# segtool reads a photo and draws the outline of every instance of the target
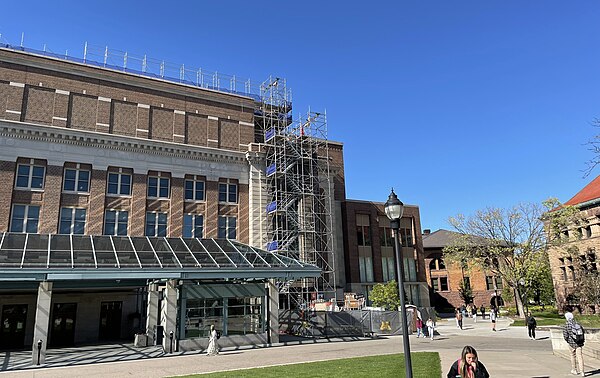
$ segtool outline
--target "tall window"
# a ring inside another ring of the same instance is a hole
[[[470,277],[463,277],[464,286],[466,289],[470,289],[471,288]]]
[[[236,217],[226,216],[218,216],[218,238],[236,239]]]
[[[167,213],[160,213],[146,212],[146,230],[145,235],[150,236],[167,237]]]
[[[44,166],[35,165],[33,163],[29,164],[17,164],[17,176],[16,180],[15,187],[21,189],[42,189],[44,184],[45,168]]]
[[[64,171],[63,188],[64,192],[81,192],[85,193],[89,192],[90,172],[89,170],[74,169],[70,168],[66,168]]]
[[[413,247],[412,222],[412,218],[402,218],[400,221],[400,226],[399,230],[401,245],[404,247]]]
[[[106,210],[105,215],[104,234],[109,235],[126,236],[128,228],[128,211],[120,210]]]
[[[368,225],[357,225],[357,244],[360,246],[371,246],[371,241],[370,226]]]
[[[190,238],[203,238],[203,215],[191,214],[185,214],[184,216],[183,233],[183,237]]]
[[[500,277],[496,276],[486,276],[486,289],[489,290],[496,290],[494,289],[502,290],[503,288],[502,280]]]
[[[121,195],[125,196],[131,194],[131,175],[121,172],[108,172],[108,184],[107,193],[114,195]]]
[[[169,198],[169,187],[170,182],[169,178],[163,177],[149,176],[148,179],[147,196],[150,198]]]
[[[429,265],[431,271],[432,270],[445,270],[446,268],[445,264],[442,258],[440,257],[436,257],[432,259]]]
[[[194,180],[188,179],[190,180],[185,180],[185,200],[196,201],[205,201],[205,185],[204,181],[194,179]]]
[[[40,206],[15,204],[13,207],[12,212],[10,232],[31,233],[37,233],[38,231],[39,218],[40,210]]]
[[[446,277],[434,277],[431,279],[432,287],[434,291],[434,292],[443,291],[448,291],[448,278]]]
[[[238,203],[238,187],[236,183],[232,183],[228,181],[225,183],[219,183],[219,202]]]
[[[417,281],[417,275],[416,260],[413,258],[408,258],[404,257],[404,276],[405,280],[409,282],[413,282]]]
[[[380,246],[385,247],[393,247],[393,243],[392,230],[390,227],[379,227],[380,235]]]
[[[85,234],[86,213],[86,209],[82,208],[74,208],[62,207],[60,213],[59,234]]]
[[[386,251],[382,250],[382,265],[383,281],[386,282],[393,280],[397,280],[395,269],[395,259],[391,251]]]

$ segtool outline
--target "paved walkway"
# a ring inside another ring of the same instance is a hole
[[[209,357],[198,354],[189,354],[132,361],[51,368],[44,368],[0,373],[0,378],[9,377],[58,377],[63,378],[78,377],[161,377],[229,370],[362,356],[398,353],[402,351],[402,338],[398,336],[383,338],[330,341],[322,340],[268,348],[225,350],[217,357]],[[508,327],[508,319],[499,319],[497,332],[491,332],[489,320],[479,322],[474,324],[468,319],[463,330],[457,329],[453,320],[449,321],[443,320],[438,324],[439,335],[433,341],[411,335],[411,351],[437,351],[440,355],[444,377],[450,366],[458,357],[463,345],[472,345],[478,350],[480,359],[494,378],[523,377],[569,377],[570,361],[552,355],[549,332],[539,331],[538,340],[528,340],[524,327]],[[585,366],[589,376],[600,376],[600,366]]]

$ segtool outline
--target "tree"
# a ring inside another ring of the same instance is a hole
[[[459,293],[465,305],[472,303],[473,299],[473,295],[471,287],[466,283],[468,282],[464,279],[460,282],[459,289]]]
[[[554,202],[552,201],[544,206],[536,204],[520,204],[510,209],[490,208],[479,210],[469,217],[460,214],[448,220],[458,233],[450,245],[444,248],[445,259],[459,263],[466,260],[468,267],[477,267],[500,277],[503,281],[515,294],[515,302],[520,316],[524,317],[523,299],[526,293],[526,288],[532,288],[536,281],[533,278],[537,272],[546,268],[548,263],[546,234],[542,217]],[[557,217],[554,221],[558,223],[561,219]],[[520,281],[526,284],[520,285]]]
[[[400,302],[398,292],[398,286],[397,281],[393,280],[385,284],[377,283],[373,288],[370,293],[370,298],[374,306],[381,307],[387,310],[396,310],[400,307]]]

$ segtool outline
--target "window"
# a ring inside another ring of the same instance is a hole
[[[44,184],[45,167],[31,164],[18,164],[17,169],[16,188],[25,189],[42,189]]]
[[[64,171],[63,190],[66,192],[81,192],[85,193],[89,192],[90,172],[89,170],[85,170],[77,169],[66,168]]]
[[[494,289],[502,290],[503,288],[502,280],[500,277],[496,276],[486,276],[486,289],[489,290],[496,290]]]
[[[441,257],[437,257],[432,259],[429,265],[431,271],[432,270],[444,270],[446,269],[445,264],[442,258]]]
[[[463,277],[463,281],[465,289],[470,289],[471,287],[470,281],[470,277]]]
[[[107,235],[126,236],[128,227],[128,211],[118,210],[106,210],[105,215],[104,234]]]
[[[368,225],[362,226],[358,225],[360,226],[357,226],[357,244],[360,246],[371,246],[371,241],[370,228]]]
[[[237,188],[237,184],[231,183],[229,181],[225,183],[219,183],[219,202],[237,203],[237,195],[238,197]]]
[[[413,282],[417,281],[417,275],[416,260],[413,258],[404,258],[404,276],[405,280],[409,282]]]
[[[38,229],[40,210],[40,206],[28,205],[20,205],[17,204],[13,205],[11,223],[10,232],[31,233],[37,233]]]
[[[359,255],[359,264],[360,282],[374,282],[373,271],[372,256],[368,255]]]
[[[392,252],[388,251],[382,250],[382,265],[383,281],[386,282],[396,279],[395,266],[395,259]]]
[[[160,213],[146,212],[146,227],[145,236],[150,236],[167,237],[167,213]]]
[[[564,282],[569,280],[569,275],[571,276],[574,281],[575,277],[575,272],[573,264],[573,260],[571,256],[564,258],[559,258],[560,269],[562,270],[562,274]],[[570,274],[567,273],[570,272]]]
[[[236,239],[236,217],[226,216],[218,216],[218,238]]]
[[[431,280],[431,285],[434,292],[443,291],[448,291],[448,278],[444,276],[445,277],[433,277]]]
[[[203,215],[185,214],[184,216],[183,233],[183,237],[190,238],[203,238]]]
[[[448,283],[448,278],[446,277],[440,277],[440,290],[443,291],[447,291],[449,290]]]
[[[584,234],[586,238],[588,238],[592,237],[592,231],[591,226],[586,226],[584,229],[583,235]]]
[[[209,335],[210,331],[210,326],[213,325],[218,329],[223,329],[224,319],[224,299],[220,298],[218,299],[187,299],[186,301],[185,334],[186,338],[190,338],[205,337]]]
[[[126,196],[131,194],[131,176],[132,175],[120,172],[118,173],[112,172],[108,172],[108,188],[107,190],[108,194]]]
[[[439,279],[437,278],[432,278],[431,281],[431,285],[434,292],[438,292],[439,290]]]
[[[413,247],[412,222],[412,218],[402,218],[400,221],[400,226],[399,230],[401,245],[404,247]]]
[[[380,245],[383,247],[393,247],[393,244],[392,229],[388,227],[381,227],[379,228],[380,232]]]
[[[204,181],[194,180],[185,180],[185,200],[198,201],[205,201],[205,185]]]
[[[254,334],[262,331],[262,297],[242,297],[240,298],[228,298],[227,303],[227,315],[226,319],[227,325],[227,331],[228,335],[235,335]]]
[[[169,178],[161,177],[149,176],[148,181],[147,196],[150,198],[169,198],[169,185],[170,181]]]
[[[74,208],[62,207],[60,213],[59,234],[85,234],[86,213],[86,209],[80,208]]]

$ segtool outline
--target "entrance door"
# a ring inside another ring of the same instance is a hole
[[[72,346],[74,342],[75,327],[77,304],[76,303],[54,303],[51,321],[50,346],[57,347]]]
[[[102,302],[101,305],[100,317],[99,336],[99,340],[116,340],[120,339],[121,329],[122,305],[122,301],[114,301],[112,302]]]
[[[2,312],[0,334],[0,349],[16,349],[24,347],[24,342],[26,323],[28,304],[17,304],[15,305],[4,305],[2,308]]]

